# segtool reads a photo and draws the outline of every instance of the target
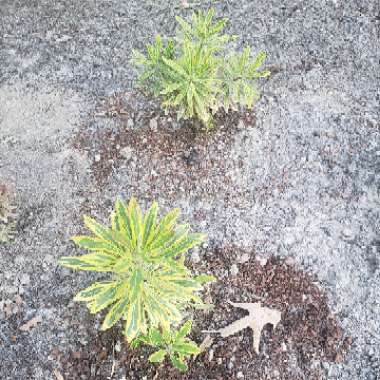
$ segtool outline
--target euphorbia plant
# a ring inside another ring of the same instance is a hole
[[[259,71],[266,57],[266,53],[261,51],[251,59],[250,54],[250,48],[246,47],[242,53],[231,52],[231,43],[233,37],[222,33],[227,17],[214,22],[214,9],[207,12],[198,12],[193,14],[191,21],[187,22],[180,17],[176,18],[178,26],[175,38],[164,39],[157,35],[155,43],[146,45],[146,55],[138,51],[134,51],[133,62],[139,67],[139,84],[144,88],[161,98],[163,107],[167,111],[173,108],[178,112],[178,118],[198,118],[207,130],[213,126],[213,115],[222,107],[227,112],[231,109],[235,110],[242,106],[250,108],[259,97],[255,84],[256,79],[270,76],[269,70]]]
[[[96,313],[108,307],[110,307],[102,324],[102,331],[110,328],[121,319],[125,320],[124,334],[130,343],[136,339],[145,340],[154,330],[167,337],[184,318],[183,312],[187,307],[204,305],[199,295],[203,284],[213,280],[212,276],[205,275],[193,276],[185,265],[185,252],[205,240],[205,235],[191,232],[188,224],[176,224],[180,213],[178,209],[174,209],[158,221],[158,206],[155,201],[144,215],[133,197],[127,206],[121,200],[117,200],[111,216],[111,226],[104,226],[90,217],[84,217],[85,226],[92,232],[94,236],[77,236],[73,238],[74,242],[81,247],[87,249],[90,253],[75,257],[61,257],[60,264],[68,268],[109,273],[108,280],[96,282],[76,295],[75,300],[86,302],[91,313]],[[174,361],[180,358],[180,368],[183,356],[174,355]]]

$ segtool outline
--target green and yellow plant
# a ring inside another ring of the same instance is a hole
[[[138,51],[133,51],[133,61],[139,70],[139,85],[162,99],[162,105],[167,113],[172,107],[178,111],[178,118],[198,118],[207,130],[213,126],[213,115],[222,107],[227,113],[230,109],[237,110],[240,106],[252,108],[254,101],[258,99],[259,95],[255,85],[255,79],[264,78],[271,74],[268,70],[259,71],[266,57],[265,52],[261,51],[252,60],[249,47],[245,48],[242,54],[234,52],[229,54],[230,44],[234,38],[221,32],[227,22],[227,18],[214,22],[214,9],[207,12],[194,13],[190,24],[180,17],[176,18],[178,26],[175,38],[164,41],[161,36],[157,36],[154,44],[147,44],[146,49],[146,55]]]
[[[205,240],[205,235],[191,232],[188,224],[176,224],[181,211],[174,209],[158,221],[158,206],[155,201],[144,215],[133,197],[127,206],[121,200],[117,200],[111,216],[111,227],[104,226],[88,216],[84,218],[85,225],[92,232],[94,236],[77,236],[72,239],[77,245],[91,252],[77,257],[62,257],[59,263],[67,268],[110,273],[109,279],[97,282],[77,294],[74,300],[86,302],[91,313],[96,313],[109,308],[102,324],[102,330],[106,330],[116,324],[121,319],[125,320],[124,333],[129,344],[138,339],[144,341],[150,336],[160,333],[164,337],[174,333],[170,332],[184,319],[184,310],[190,306],[204,306],[199,294],[204,284],[213,280],[212,276],[205,275],[193,276],[185,265],[185,252]],[[171,360],[182,362],[184,352],[175,355],[177,341],[173,342],[173,348],[168,351]],[[176,339],[183,338],[183,328]]]
[[[161,362],[168,356],[174,367],[182,371],[187,371],[187,366],[184,360],[187,357],[191,355],[196,355],[200,353],[199,347],[186,336],[191,332],[192,321],[188,321],[177,331],[164,330],[162,331],[154,328],[150,329],[147,335],[142,336],[134,341],[134,347],[138,346],[140,343],[144,343],[155,348],[159,349],[149,356],[149,361],[153,363]]]

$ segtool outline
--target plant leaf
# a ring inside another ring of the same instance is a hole
[[[159,349],[161,350],[157,351],[149,356],[148,360],[153,363],[162,362],[164,360],[167,353],[165,349]]]

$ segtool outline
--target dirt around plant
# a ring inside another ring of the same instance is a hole
[[[141,49],[156,34],[173,35],[177,13],[187,18],[200,2],[174,0],[44,1],[1,0],[0,9],[0,181],[14,186],[17,197],[17,222],[14,241],[0,245],[0,380],[74,380],[223,379],[377,380],[380,376],[380,300],[380,260],[380,155],[378,51],[379,2],[371,0],[279,1],[238,0],[201,2],[203,7],[215,6],[218,17],[229,17],[228,33],[237,35],[238,48],[251,44],[253,51],[265,50],[272,77],[258,83],[263,96],[252,111],[218,115],[216,130],[208,134],[198,133],[191,123],[178,123],[174,114],[164,115],[157,101],[134,90],[136,75],[129,59],[133,48]],[[207,330],[220,328],[245,314],[242,310],[231,308],[226,301],[249,302],[261,297],[265,305],[281,309],[283,317],[277,328],[264,330],[259,355],[253,354],[251,334],[247,331],[225,339],[216,336],[213,345],[191,363],[189,372],[182,376],[165,365],[161,367],[146,363],[147,349],[131,352],[122,341],[120,327],[98,335],[101,316],[91,316],[83,305],[71,302],[74,294],[101,276],[91,273],[77,273],[57,266],[59,257],[81,253],[69,239],[83,230],[82,216],[85,212],[106,223],[117,195],[127,199],[135,195],[144,208],[156,199],[163,214],[174,207],[182,209],[182,220],[190,223],[194,230],[207,233],[209,240],[187,257],[194,271],[200,270],[216,274],[218,281],[210,287],[207,297],[216,307],[210,314],[196,313],[193,339],[201,343]]]
[[[273,257],[268,260],[257,259],[254,255],[237,249],[222,249],[208,254],[202,264],[192,264],[193,270],[201,272],[213,267],[213,274],[222,279],[210,287],[207,298],[216,306],[212,311],[198,312],[194,315],[194,326],[193,338],[200,343],[208,334],[204,331],[217,329],[243,316],[245,313],[228,305],[227,300],[249,302],[261,300],[264,305],[280,310],[282,314],[281,322],[274,331],[267,326],[262,335],[259,356],[253,351],[252,336],[247,330],[225,339],[212,334],[213,342],[201,355],[189,362],[189,373],[183,374],[165,364],[152,366],[146,360],[149,353],[146,349],[131,351],[125,343],[120,344],[121,328],[115,328],[110,334],[102,333],[99,338],[94,335],[92,343],[66,355],[55,351],[56,358],[63,364],[63,374],[65,379],[105,379],[115,370],[115,366],[124,368],[128,379],[150,378],[155,379],[200,379],[221,380],[226,378],[235,379],[306,379],[315,380],[323,378],[323,362],[343,363],[352,340],[341,328],[336,318],[329,309],[327,297],[317,284],[318,280],[296,268],[289,260]],[[232,277],[226,276],[225,269],[243,258],[250,257],[249,261],[239,265],[239,274]]]

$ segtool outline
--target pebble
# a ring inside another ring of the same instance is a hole
[[[244,377],[244,376],[243,372],[239,371],[236,376],[237,376],[238,379],[243,379]]]
[[[154,118],[150,120],[150,129],[155,132],[157,131],[158,123],[157,124],[157,120],[158,119]]]
[[[191,261],[195,263],[199,263],[201,259],[199,253],[200,252],[196,249],[194,249],[191,255]]]
[[[242,264],[248,262],[250,257],[250,255],[246,253],[243,254],[239,257],[238,262]]]
[[[134,127],[134,123],[133,119],[129,118],[127,122],[127,126],[128,128],[132,128]]]
[[[238,130],[242,130],[245,129],[245,124],[243,120],[241,118],[238,123],[238,127],[237,125]]]
[[[267,259],[263,257],[259,256],[257,256],[257,260],[261,266],[265,266],[267,262]]]
[[[115,351],[119,353],[121,350],[121,343],[122,342],[118,341],[117,342],[115,345]]]
[[[239,272],[239,269],[237,265],[235,264],[233,264],[230,268],[230,273],[232,276],[236,276]]]
[[[131,160],[133,153],[133,152],[132,148],[128,147],[126,147],[120,150],[120,154],[123,158],[127,160]]]
[[[29,275],[25,273],[25,274],[22,275],[20,279],[20,284],[23,285],[29,285],[30,283],[30,277]]]
[[[99,162],[101,159],[101,158],[100,154],[96,154],[94,158],[95,162]]]

